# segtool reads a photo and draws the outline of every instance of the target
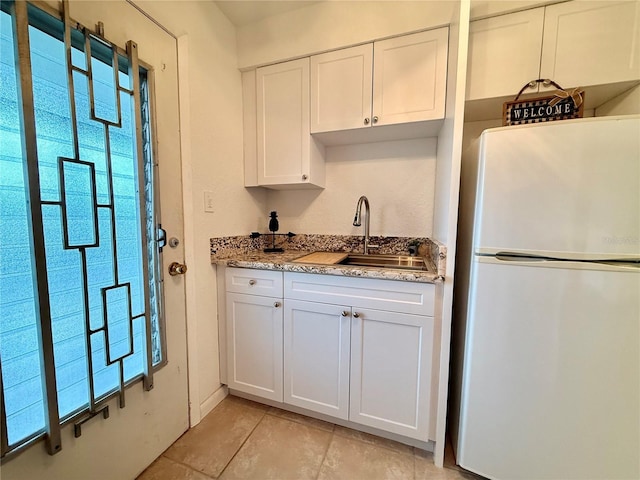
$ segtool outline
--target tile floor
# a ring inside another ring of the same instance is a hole
[[[390,479],[415,480],[479,480],[483,478],[457,468],[450,455],[445,455],[445,469],[434,467],[431,453],[392,441],[236,397],[230,396],[224,400],[195,427],[182,436],[139,476],[137,480],[169,480],[254,479],[301,480],[305,479],[332,480],[386,480]]]

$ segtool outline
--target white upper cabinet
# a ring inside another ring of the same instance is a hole
[[[311,133],[323,132],[359,128],[365,126],[365,121],[369,122],[371,117],[372,97],[373,43],[335,51],[311,57]]]
[[[467,100],[475,100],[513,96],[529,81],[540,78],[553,80],[564,88],[585,87],[606,85],[607,89],[587,92],[585,99],[593,108],[634,85],[632,82],[640,81],[640,1],[581,1],[577,0],[471,22],[467,77]],[[555,87],[540,87],[540,90],[555,90]],[[538,90],[528,89],[525,93],[534,93]]]
[[[324,148],[311,138],[309,127],[309,58],[305,58],[264,67],[256,69],[256,76],[257,180],[257,185],[276,188],[324,187]]]
[[[445,106],[448,40],[448,27],[377,41],[373,43],[312,56],[311,61],[311,132],[315,134],[360,129],[359,136],[342,137],[334,135],[318,136],[328,143],[345,143],[344,139],[359,140],[381,140],[427,136],[434,133],[422,125],[412,128],[406,124],[444,118]],[[363,130],[394,124],[400,128],[383,130],[379,128],[376,136],[363,135]]]
[[[444,118],[445,111],[446,78],[447,66],[448,27],[420,33],[392,38],[374,43],[373,106],[372,125],[386,125]]]
[[[467,76],[467,100],[472,100],[514,95],[529,81],[538,78],[543,34],[544,8],[540,8],[471,22],[469,36],[469,50]],[[527,89],[527,94],[535,91]]]
[[[545,10],[544,35],[541,63],[541,77],[553,79],[565,88],[571,87],[640,80],[640,2],[636,1],[617,2],[611,1],[575,1],[548,6]]]

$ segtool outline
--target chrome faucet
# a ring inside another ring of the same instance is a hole
[[[369,245],[370,217],[370,206],[367,197],[363,195],[359,199],[357,203],[356,210],[354,218],[353,225],[358,227],[361,226],[362,206],[364,202],[365,207],[365,211],[366,219],[365,217],[364,240],[364,254],[368,256],[370,247],[377,248],[377,245]]]

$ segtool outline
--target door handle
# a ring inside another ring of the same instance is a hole
[[[174,262],[169,265],[168,269],[169,273],[171,276],[182,275],[186,273],[187,271],[187,267],[185,264],[181,264],[177,262]]]

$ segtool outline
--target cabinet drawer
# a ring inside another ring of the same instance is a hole
[[[434,315],[435,285],[400,281],[343,277],[285,272],[284,277],[284,288],[285,298],[351,306],[356,307],[432,316]]]
[[[261,270],[228,267],[225,272],[226,286],[226,291],[230,292],[282,298],[283,292],[283,277],[282,272],[277,271]]]

